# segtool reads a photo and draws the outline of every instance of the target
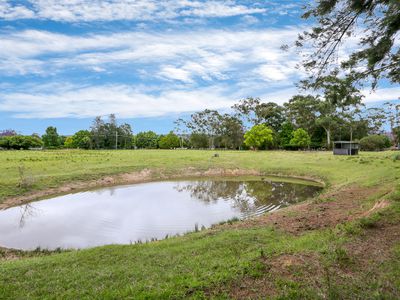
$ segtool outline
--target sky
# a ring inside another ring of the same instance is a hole
[[[302,59],[293,46],[298,33],[310,28],[312,23],[301,18],[302,6],[310,1],[303,0],[270,0],[259,1],[237,0],[163,0],[127,0],[123,1],[107,0],[0,0],[0,130],[11,128],[22,134],[43,133],[48,126],[56,126],[61,134],[69,135],[81,129],[88,129],[95,116],[106,116],[113,112],[119,121],[131,124],[134,132],[149,130],[164,134],[174,128],[173,121],[180,117],[187,118],[191,113],[208,108],[228,112],[231,106],[239,100],[250,96],[282,104],[298,93],[294,84],[306,74],[296,66]],[[363,89],[365,104],[400,99],[400,86],[382,82],[374,93]],[[283,43],[290,46],[288,51],[280,50]]]

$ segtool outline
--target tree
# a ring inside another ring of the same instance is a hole
[[[279,131],[283,122],[285,121],[284,111],[283,107],[273,102],[269,102],[267,103],[260,103],[256,108],[256,112],[257,120],[258,124],[262,123],[266,125],[276,131]]]
[[[233,149],[237,149],[241,146],[243,142],[243,138],[244,130],[242,121],[238,117],[227,114],[225,114],[221,117],[220,132],[220,136],[222,145],[226,148]]]
[[[180,141],[178,136],[171,131],[166,135],[160,138],[159,143],[159,148],[164,149],[171,149],[178,148],[180,145]]]
[[[108,122],[104,122],[100,116],[96,117],[91,127],[91,132],[92,146],[97,149],[122,149],[120,148],[130,149],[132,146],[132,129],[130,125],[126,123],[118,126],[116,117],[114,114],[110,114],[109,117]]]
[[[51,126],[46,129],[46,134],[45,134],[42,136],[43,144],[45,148],[56,148],[60,147],[60,138],[57,132],[57,128]]]
[[[17,132],[15,130],[11,129],[8,129],[0,131],[0,137],[9,136],[13,136],[17,135]]]
[[[369,126],[370,133],[375,134],[379,134],[383,133],[383,132],[382,128],[386,121],[386,116],[385,111],[383,108],[377,107],[372,107],[367,109],[367,115]]]
[[[315,130],[318,111],[320,103],[320,99],[311,95],[304,96],[302,95],[295,95],[286,103],[284,105],[287,114],[288,120],[298,128],[305,128],[308,132],[312,132]]]
[[[293,137],[290,142],[291,145],[299,147],[304,149],[309,147],[311,143],[311,139],[309,135],[303,128],[299,128],[293,132]]]
[[[147,131],[145,132],[139,132],[136,136],[136,145],[138,148],[149,149],[156,149],[158,145],[159,136],[154,132],[152,131]]]
[[[214,140],[220,131],[221,115],[217,111],[213,110],[206,109],[203,111],[197,112],[191,115],[191,120],[187,124],[188,128],[192,130],[192,132],[196,133],[205,134],[210,138],[210,148],[214,148]]]
[[[254,125],[250,130],[245,133],[244,137],[244,141],[245,145],[256,150],[263,146],[267,143],[272,143],[273,141],[273,131],[264,124],[260,124],[258,125]]]
[[[192,148],[199,149],[204,149],[209,147],[209,139],[207,135],[203,133],[197,133],[195,132],[190,135],[190,143]]]
[[[236,114],[244,120],[253,125],[260,124],[265,124],[269,127],[277,131],[279,130],[281,125],[285,119],[284,112],[284,108],[273,102],[263,103],[261,102],[260,98],[256,98],[248,97],[248,98],[241,100],[236,104],[232,107],[236,112]]]
[[[282,148],[286,148],[287,147],[290,145],[290,142],[293,137],[294,125],[289,122],[285,122],[281,127],[281,129],[278,135],[279,140],[279,144]]]
[[[300,35],[296,43],[298,47],[309,49],[310,47],[314,49],[303,62],[303,66],[312,73],[310,80],[313,81],[339,67],[347,69],[348,77],[353,81],[372,79],[372,87],[375,88],[380,78],[387,78],[394,83],[400,83],[400,54],[399,45],[395,43],[400,27],[400,1],[382,0],[322,0],[316,2],[315,6],[308,9],[302,17],[307,18],[316,18],[318,25]],[[357,45],[347,59],[338,60],[339,47],[345,43],[347,39],[353,39],[360,36]]]
[[[101,116],[97,116],[93,122],[91,128],[91,133],[93,141],[94,148],[96,149],[100,149],[105,148],[105,138],[106,134],[104,125],[105,125],[104,121],[102,120]]]
[[[117,139],[118,145],[118,149],[131,149],[132,147],[132,139],[133,135],[131,125],[129,124],[125,123],[117,127],[117,132],[118,136]]]
[[[238,116],[239,116],[246,121],[251,124],[254,125],[258,124],[258,117],[256,113],[257,108],[260,104],[261,103],[260,98],[258,98],[248,97],[248,98],[240,100],[237,104],[233,105],[232,107],[236,112]]]
[[[75,147],[74,141],[72,136],[68,136],[70,137],[67,137],[64,143],[64,147],[68,149],[76,148]]]
[[[179,118],[174,122],[175,126],[175,131],[179,137],[180,139],[180,147],[183,148],[184,146],[184,137],[185,139],[188,135],[189,134],[189,130],[187,121],[186,121],[181,118]]]

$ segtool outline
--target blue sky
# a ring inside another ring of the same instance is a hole
[[[61,134],[71,134],[80,129],[89,127],[94,116],[115,113],[120,121],[131,123],[135,132],[151,129],[162,134],[171,130],[175,119],[206,108],[228,111],[230,106],[242,98],[252,96],[281,104],[297,93],[294,83],[304,76],[303,72],[295,67],[301,58],[292,46],[287,53],[279,49],[282,44],[292,45],[298,33],[308,28],[311,24],[301,19],[302,5],[310,1],[271,0],[261,1],[228,0],[224,1],[175,0],[160,1],[152,0],[128,0],[124,1],[100,0],[32,0],[18,1],[0,0],[0,129],[12,128],[24,134],[37,133],[42,134],[48,125],[56,126]],[[364,90],[366,103],[399,99],[400,87],[381,82],[378,90],[374,93]]]

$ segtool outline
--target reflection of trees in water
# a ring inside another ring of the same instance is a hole
[[[19,228],[23,228],[25,226],[26,222],[26,220],[37,215],[39,211],[38,209],[33,206],[29,203],[19,207],[21,211],[21,216],[19,222]]]
[[[226,201],[233,201],[232,206],[239,209],[241,213],[246,214],[255,210],[260,207],[264,206],[279,207],[284,206],[301,201],[313,195],[319,188],[317,187],[297,184],[259,180],[242,182],[238,181],[217,181],[199,181],[188,183],[180,183],[174,188],[180,192],[189,192],[191,196],[206,203],[214,203],[222,199]]]

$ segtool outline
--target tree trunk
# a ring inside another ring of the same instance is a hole
[[[330,149],[331,147],[331,134],[330,129],[327,129],[325,128],[327,136],[327,148]]]

